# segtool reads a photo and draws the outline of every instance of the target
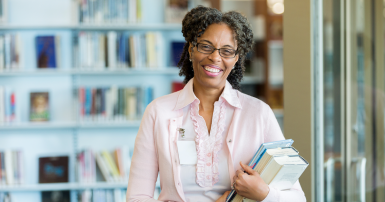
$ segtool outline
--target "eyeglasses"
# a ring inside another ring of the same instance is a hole
[[[221,57],[228,58],[234,58],[236,56],[237,52],[238,51],[230,48],[223,48],[217,49],[214,47],[210,45],[201,43],[197,43],[197,48],[198,52],[205,54],[211,54],[216,50],[218,50]]]

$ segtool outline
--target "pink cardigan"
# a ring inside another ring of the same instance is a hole
[[[127,191],[127,202],[135,201],[157,201],[153,197],[156,182],[159,171],[161,191],[158,200],[161,201],[185,201],[182,184],[180,182],[180,170],[176,143],[178,133],[177,129],[181,127],[183,115],[181,109],[189,105],[187,97],[188,96],[187,89],[188,84],[183,90],[161,97],[153,101],[146,109],[136,138],[134,151],[131,166]],[[262,143],[285,139],[284,138],[277,121],[270,107],[263,102],[257,99],[230,88],[230,92],[241,106],[235,109],[232,120],[226,140],[222,145],[228,147],[230,154],[228,157],[228,166],[231,182],[237,169],[241,169],[239,162],[248,163]],[[280,191],[270,187],[270,191],[264,202],[279,202],[289,201],[302,202],[306,200],[300,185],[297,181],[290,190]]]

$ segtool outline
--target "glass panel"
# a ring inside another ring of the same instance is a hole
[[[384,63],[383,59],[384,47],[384,31],[383,0],[374,0],[370,1],[358,0],[347,1],[347,24],[346,69],[347,82],[346,84],[347,94],[346,105],[347,109],[346,120],[347,121],[346,128],[347,135],[346,142],[346,179],[347,201],[384,201],[384,125]]]
[[[341,92],[342,80],[341,81],[342,71],[341,42],[342,38],[341,25],[342,21],[341,16],[341,1],[329,0],[323,0],[323,27],[324,33],[323,37],[324,55],[324,82],[324,107],[324,179],[324,201],[343,201],[343,172],[341,140],[342,140],[341,131],[342,126],[341,122],[342,118],[341,109],[341,101],[343,96]]]

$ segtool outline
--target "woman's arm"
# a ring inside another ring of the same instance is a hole
[[[155,146],[154,130],[155,120],[155,113],[153,105],[150,104],[146,109],[142,119],[140,127],[135,141],[135,145],[130,170],[129,179],[126,196],[126,202],[153,201],[158,201],[153,199],[154,191],[159,169],[158,168],[158,163],[157,152]]]

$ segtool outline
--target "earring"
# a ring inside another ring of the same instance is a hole
[[[232,70],[236,69],[235,68],[235,66],[233,66]]]
[[[191,61],[193,60],[189,59],[190,62],[193,62]]]

